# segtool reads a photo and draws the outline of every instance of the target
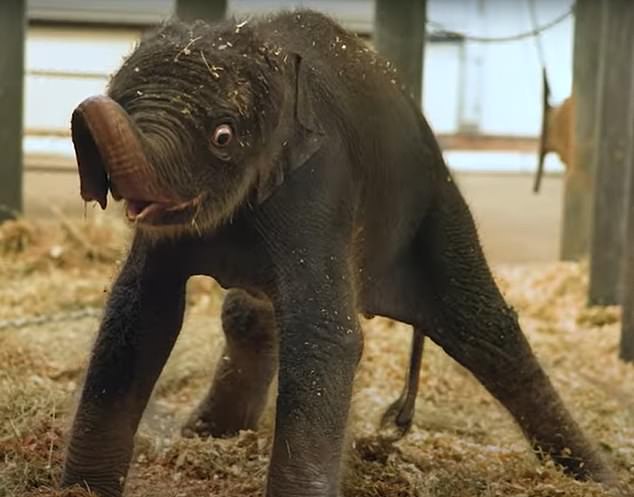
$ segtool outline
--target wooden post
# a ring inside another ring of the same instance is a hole
[[[178,18],[184,21],[189,22],[200,19],[207,21],[217,21],[225,18],[227,10],[227,0],[177,0],[176,10],[176,14]]]
[[[421,105],[424,46],[426,27],[426,0],[376,0],[374,38],[375,49],[392,62],[401,74],[404,83],[407,84],[417,103]]]
[[[623,251],[625,234],[625,222],[628,169],[628,153],[631,124],[634,117],[630,111],[632,76],[632,50],[634,46],[634,3],[630,0],[602,0],[603,10],[601,53],[598,69],[601,75],[597,120],[597,169],[596,173],[591,242],[589,304],[594,305],[613,305],[620,302]]]
[[[620,346],[620,358],[628,362],[634,362],[634,83],[630,88],[629,96],[623,101],[629,103],[630,126],[629,131],[629,144],[627,157],[628,173],[626,210],[625,214],[626,222],[626,232],[624,242],[623,269],[621,285],[622,291],[622,324]],[[631,77],[634,81],[634,50],[629,64],[632,73]]]
[[[0,5],[0,190],[0,222],[13,218],[20,214],[22,210],[22,158],[23,99],[24,73],[24,43],[26,27],[25,0],[1,0]]]
[[[622,325],[620,347],[620,357],[625,361],[634,362],[634,249],[634,150],[630,146],[629,161],[629,187],[627,207],[626,222],[625,252],[623,260],[623,273],[622,286],[623,290],[622,305]],[[634,102],[634,90],[630,94],[630,102]],[[631,133],[631,139],[634,140],[634,133]],[[634,113],[634,108],[630,110]]]
[[[589,257],[592,220],[592,210],[594,190],[594,180],[596,168],[597,128],[596,124],[598,95],[600,46],[603,8],[601,0],[577,0],[575,8],[574,51],[573,70],[573,89],[572,98],[575,103],[575,114],[573,118],[575,135],[572,161],[573,167],[567,172],[564,188],[564,193],[560,256],[562,260],[571,261]]]

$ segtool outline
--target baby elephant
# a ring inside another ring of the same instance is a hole
[[[72,132],[84,201],[97,201],[105,209],[108,195],[125,202],[127,218],[135,224],[135,236],[125,263],[111,292],[89,365],[66,456],[62,485],[83,484],[103,497],[122,495],[138,423],[183,322],[186,281],[194,274],[210,275],[229,291],[224,307],[225,355],[208,394],[188,423],[185,432],[222,436],[256,426],[273,374],[279,373],[274,441],[265,493],[269,497],[339,497],[342,456],[353,378],[364,345],[357,314],[388,316],[421,330],[470,371],[513,415],[538,454],[551,456],[568,472],[579,478],[609,479],[611,474],[571,417],[529,347],[514,313],[506,304],[491,276],[469,211],[448,170],[429,126],[399,83],[393,67],[327,17],[305,10],[239,23],[227,22],[215,25],[168,23],[144,39],[111,80],[107,95],[86,99],[72,114]]]

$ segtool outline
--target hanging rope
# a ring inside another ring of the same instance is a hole
[[[426,23],[436,30],[447,35],[459,37],[467,41],[482,43],[487,43],[510,42],[518,41],[537,36],[546,31],[560,24],[574,14],[574,3],[567,11],[542,26],[534,26],[531,30],[511,35],[495,37],[485,37],[462,32],[449,29],[441,23],[430,20]],[[532,11],[534,13],[534,5]]]
[[[543,105],[542,126],[539,143],[538,164],[535,173],[533,192],[538,193],[540,189],[544,171],[544,164],[546,152],[546,142],[548,131],[548,123],[550,88],[546,65],[545,53],[540,32],[538,26],[538,22],[536,0],[527,0],[528,4],[532,28],[537,33],[534,37],[538,60],[541,67],[543,86]]]
[[[546,65],[545,54],[542,42],[541,33],[545,30],[538,28],[538,22],[537,13],[536,0],[527,0],[528,4],[532,27],[535,34],[533,36],[540,65],[545,69]]]

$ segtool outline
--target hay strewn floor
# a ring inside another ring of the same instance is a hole
[[[98,319],[89,315],[70,321],[49,320],[45,325],[18,327],[3,320],[36,314],[46,315],[103,304],[128,236],[124,226],[98,220],[78,225],[62,221],[49,225],[9,223],[0,230],[0,496],[88,495],[80,490],[58,493],[50,489],[59,478],[64,436]],[[387,443],[377,435],[376,426],[385,407],[399,394],[405,372],[410,336],[409,328],[379,318],[364,324],[366,335],[364,356],[356,382],[345,488],[346,497],[595,496],[608,495],[599,485],[569,480],[551,465],[538,465],[511,419],[468,374],[444,355],[442,351],[429,343],[425,356],[417,414],[412,432],[397,444]],[[617,358],[619,309],[583,309],[586,268],[571,263],[543,266],[499,267],[496,272],[506,295],[520,313],[526,334],[580,423],[593,438],[634,496],[634,366],[621,364]],[[190,305],[184,331],[158,385],[138,439],[134,466],[128,484],[127,496],[195,497],[206,496],[236,497],[261,495],[271,438],[272,404],[268,409],[258,433],[243,433],[237,440],[185,440],[176,435],[184,417],[204,393],[221,344],[217,314],[222,295],[212,281],[198,277],[191,282],[188,298]]]

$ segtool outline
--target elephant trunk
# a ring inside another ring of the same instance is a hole
[[[86,201],[97,201],[104,210],[107,204],[107,194],[109,189],[116,201],[121,199],[159,203],[173,203],[182,201],[162,187],[156,173],[148,160],[142,134],[125,110],[111,98],[104,96],[96,96],[84,100],[73,112],[71,123],[72,136],[79,171],[81,196]]]

